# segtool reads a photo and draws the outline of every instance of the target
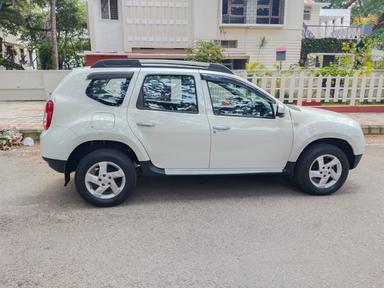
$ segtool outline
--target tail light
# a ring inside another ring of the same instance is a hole
[[[43,123],[45,131],[46,130],[50,127],[53,115],[54,109],[54,104],[52,100],[48,100],[50,101],[47,101],[45,108],[44,118]]]

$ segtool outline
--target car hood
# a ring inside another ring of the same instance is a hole
[[[316,121],[322,121],[335,123],[347,125],[356,126],[356,123],[360,128],[360,125],[353,119],[343,114],[323,109],[306,107],[300,107],[292,105],[287,105],[290,109],[293,119],[295,120],[299,118],[303,120],[307,119],[307,120],[311,122],[315,120]]]

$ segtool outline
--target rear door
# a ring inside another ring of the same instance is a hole
[[[133,98],[130,102],[128,112],[128,119],[130,127],[146,149],[153,164],[159,168],[172,169],[205,169],[209,167],[210,132],[199,73],[193,70],[148,68],[142,69],[139,75]]]

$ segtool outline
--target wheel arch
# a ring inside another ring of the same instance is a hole
[[[134,163],[139,163],[139,159],[137,155],[131,147],[124,143],[116,141],[104,140],[96,140],[92,141],[88,141],[83,143],[79,145],[73,150],[68,158],[66,165],[65,172],[67,174],[76,170],[77,165],[84,156],[94,151],[107,148],[110,149],[114,149],[122,152],[128,156]]]
[[[354,167],[355,163],[355,157],[352,146],[345,140],[340,138],[321,138],[319,139],[314,140],[306,145],[300,152],[297,157],[296,162],[298,162],[300,158],[304,153],[306,151],[316,144],[321,144],[321,143],[333,145],[337,147],[343,151],[346,155],[348,160],[350,170]]]

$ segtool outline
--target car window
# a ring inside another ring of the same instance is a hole
[[[145,77],[141,93],[141,97],[139,97],[138,108],[145,109],[163,111],[170,111],[179,112],[194,113],[198,112],[196,88],[194,77],[189,75],[149,75]]]
[[[236,116],[251,117],[270,118],[274,118],[272,104],[259,93],[256,89],[252,89],[244,85],[244,86],[234,82],[214,80],[214,81],[209,80],[207,81],[212,103],[213,111],[215,115]]]
[[[111,79],[93,79],[89,84],[86,90],[86,95],[91,98],[103,104],[111,106],[120,106],[123,102],[129,85],[130,79],[126,78],[113,78]]]

